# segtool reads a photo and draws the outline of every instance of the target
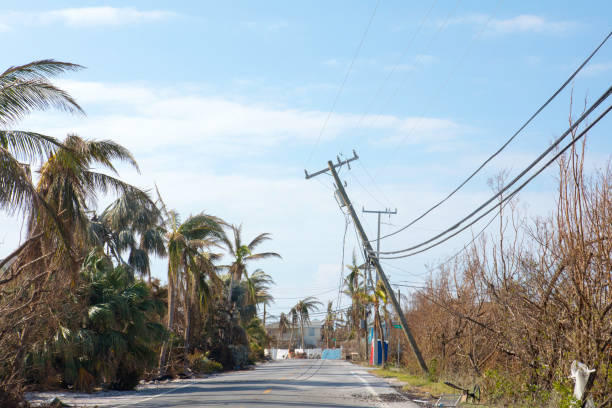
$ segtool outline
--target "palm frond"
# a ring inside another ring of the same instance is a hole
[[[117,172],[112,162],[115,159],[128,164],[135,168],[139,173],[140,170],[136,161],[129,150],[122,146],[110,140],[104,140],[102,141],[88,141],[86,144],[88,158],[97,163],[102,165],[117,174]],[[71,136],[69,136],[65,142],[68,148],[70,148],[70,144]]]
[[[0,83],[6,80],[11,81],[17,79],[43,79],[52,76],[58,75],[68,71],[75,71],[86,68],[77,64],[53,60],[54,59],[45,59],[31,62],[23,65],[10,67],[1,74],[0,75]]]
[[[250,260],[262,259],[273,258],[278,258],[282,259],[282,256],[277,253],[273,252],[263,252],[265,253],[261,253],[249,255],[244,258],[245,261]]]
[[[96,190],[106,194],[107,192],[111,191],[118,195],[124,194],[137,193],[145,194],[143,191],[132,185],[116,178],[105,174],[91,171],[84,171],[82,175],[84,186],[90,189],[90,193],[93,199],[96,195]]]
[[[58,140],[52,137],[34,132],[15,130],[0,130],[0,146],[5,148],[12,153],[17,160],[28,162],[32,162],[44,159],[49,156],[63,146]]]
[[[262,233],[256,237],[247,245],[250,250],[252,251],[260,244],[268,240],[271,240],[271,234],[267,233]]]
[[[34,187],[31,182],[29,167],[18,162],[9,151],[0,146],[0,208],[7,211],[12,214],[17,211],[32,208],[31,204],[36,193]]]
[[[33,78],[35,79],[16,79],[11,81],[6,78],[0,78],[0,123],[4,126],[18,121],[31,112],[39,110],[46,110],[52,108],[73,113],[85,113],[82,109],[72,97],[65,91],[52,84],[45,79]]]

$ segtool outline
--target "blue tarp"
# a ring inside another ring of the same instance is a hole
[[[340,360],[341,358],[341,349],[324,349],[322,352],[321,359],[326,360],[324,359],[333,360]]]

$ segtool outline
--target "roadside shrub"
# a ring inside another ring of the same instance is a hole
[[[554,406],[561,408],[572,408],[581,407],[581,403],[573,395],[573,388],[568,382],[564,381],[558,381],[553,384],[553,388],[556,393],[555,397]]]
[[[110,384],[110,388],[116,390],[131,390],[135,388],[138,384],[142,373],[137,370],[138,369],[128,367],[127,365],[122,362],[120,362],[115,375],[114,381]]]
[[[438,361],[436,358],[432,358],[434,359],[431,359],[428,368],[429,368],[428,379],[429,381],[436,382],[439,380],[439,374]]]
[[[215,361],[208,358],[208,353],[204,354],[197,350],[191,354],[187,357],[190,365],[191,370],[199,374],[210,374],[210,373],[223,371],[223,365],[220,363]]]
[[[231,351],[232,359],[234,364],[233,368],[237,368],[239,369],[249,364],[249,360],[250,348],[245,345],[230,345],[229,348]]]

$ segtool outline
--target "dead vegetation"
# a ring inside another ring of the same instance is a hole
[[[585,142],[559,160],[558,193],[555,212],[546,218],[530,219],[521,216],[516,202],[499,209],[501,213],[496,231],[478,238],[463,254],[433,270],[426,288],[415,293],[408,315],[418,341],[432,368],[432,375],[453,379],[466,386],[480,383],[489,401],[518,406],[560,406],[571,401],[572,384],[568,377],[571,361],[578,360],[597,370],[590,393],[599,406],[612,406],[612,295],[611,291],[612,251],[612,170],[609,164],[589,176],[585,176],[584,163]],[[492,183],[495,190],[503,186],[503,174]],[[404,353],[404,362],[413,366],[412,356]]]

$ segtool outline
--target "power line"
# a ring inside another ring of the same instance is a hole
[[[317,293],[311,294],[307,296],[287,297],[273,297],[273,301],[280,300],[291,300],[302,299],[306,297],[316,297],[318,296],[336,291],[335,287],[319,293]]]
[[[574,78],[608,40],[612,35],[611,31],[597,47],[583,62],[574,72],[548,100],[542,105],[539,108],[501,147],[484,161],[476,170],[445,197],[440,201],[410,222],[406,225],[399,229],[380,238],[383,239],[395,235],[405,230],[423,218],[450,198],[467,183],[489,163],[493,159],[507,147],[516,137],[542,110],[546,108],[549,104]]]
[[[380,0],[378,0],[368,22],[359,44],[355,52],[339,88],[337,92],[333,101],[332,106],[329,112],[326,117],[318,136],[314,146],[310,153],[306,162],[306,165],[310,161],[314,153],[317,148],[319,143],[328,123],[331,116],[335,109],[337,103],[342,93],[349,76],[352,70],[354,64],[357,58],[366,38],[373,20],[376,14],[378,8],[380,4]]]
[[[517,193],[551,164],[555,162],[559,157],[587,133],[589,130],[612,110],[612,105],[611,105],[603,112],[577,136],[561,150],[555,155],[536,172],[506,197],[501,200],[500,203],[492,207],[469,224],[462,228],[458,231],[440,241],[433,244],[423,249],[405,255],[390,257],[383,257],[379,259],[396,259],[408,257],[421,253],[441,244],[451,238],[468,228],[490,213],[497,208],[498,205],[513,198]],[[416,248],[426,244],[437,238],[433,238],[412,248]],[[508,187],[504,187],[501,191],[492,198],[493,199],[500,196]],[[447,230],[447,232],[459,226],[465,219],[454,226]],[[516,178],[507,186],[510,187],[517,180]],[[612,86],[605,95],[608,97],[612,89]],[[571,130],[575,129],[575,126],[571,126]],[[477,210],[467,217],[471,217]],[[558,143],[557,143],[550,147],[555,147]],[[399,252],[407,252],[403,250]]]
[[[427,45],[424,50],[425,55],[428,50],[438,37],[439,35],[447,26],[451,16],[455,12],[459,5],[460,1],[461,0],[457,0],[453,8],[449,12],[446,17],[443,23],[438,26],[438,29]],[[384,108],[388,106],[398,93],[402,85],[398,85],[395,89],[389,96],[386,101],[381,107]],[[374,115],[374,117],[370,123],[369,128],[373,126],[381,115]]]
[[[612,86],[590,107],[585,111],[579,119],[575,122],[541,154],[525,169],[520,173],[507,185],[502,188],[499,192],[495,194],[480,206],[454,225],[433,237],[417,245],[397,251],[381,251],[380,254],[396,254],[413,250],[429,243],[439,238],[449,232],[459,227],[465,221],[473,216],[501,195],[512,186],[530,170],[537,164],[549,153],[571,132],[594,110],[612,93]]]
[[[461,249],[441,263],[431,269],[438,269],[447,263],[453,260],[467,249],[479,238],[495,219],[502,214],[503,210],[512,200],[507,200],[502,206],[499,211],[494,214],[494,215],[484,226],[468,243],[464,244],[463,248]]]
[[[342,287],[343,287],[344,279],[343,272],[344,274],[345,258],[346,236],[347,235],[348,227],[350,223],[349,216],[344,213],[344,210],[343,213],[345,216],[345,225],[343,237],[342,248],[342,257],[340,273],[340,279],[338,287],[337,303],[337,307],[340,307],[341,303]]]
[[[433,0],[431,5],[425,16],[421,20],[419,24],[413,33],[404,50],[400,56],[396,61],[392,68],[383,80],[377,90],[370,99],[363,114],[360,117],[355,128],[359,127],[362,123],[365,118],[370,112],[375,100],[382,91],[388,82],[399,66],[401,61],[405,58],[414,40],[423,27],[425,22],[429,17],[435,5],[437,0]]]
[[[430,100],[435,101],[439,97],[443,90],[447,88],[448,83],[458,68],[463,62],[469,53],[474,43],[484,32],[495,15],[495,11],[489,17],[476,36],[473,36],[466,48],[464,52],[451,68],[444,82],[440,82],[440,85],[435,93],[435,96]],[[398,147],[404,144],[404,143],[413,133],[426,115],[433,104],[432,101],[427,108],[423,110],[421,115],[417,117],[408,133],[403,137],[398,145]],[[385,106],[388,105],[395,96],[399,90],[399,86],[393,95],[391,95]],[[502,0],[498,0],[496,11],[501,4]],[[396,149],[396,155],[398,150]]]
[[[380,186],[379,186],[374,178],[367,169],[363,163],[362,164],[363,159],[356,162],[358,163],[358,164],[370,179],[375,188],[380,192],[384,199],[388,201],[391,207],[398,207],[393,202],[385,193]]]
[[[354,174],[353,172],[348,173],[350,174],[353,179],[366,193],[378,203],[383,206],[385,206],[385,204],[378,199],[373,193],[368,190]]]
[[[402,53],[398,58],[393,66],[383,80],[376,91],[372,96],[366,106],[366,108],[360,117],[357,123],[353,128],[354,129],[360,127],[364,119],[370,112],[375,100],[385,87],[388,82],[399,66],[401,62],[406,56],[417,35],[421,30],[427,20],[437,1],[438,0],[433,0],[427,12],[418,25],[407,44]],[[367,170],[365,166],[360,161],[359,164],[370,179],[375,187],[389,203],[392,207],[396,207],[381,188],[377,184],[375,180]],[[385,204],[381,202],[376,198],[364,187],[365,190],[380,204],[384,206]],[[360,185],[362,184],[358,181],[357,181]],[[459,0],[457,2],[458,5]]]

